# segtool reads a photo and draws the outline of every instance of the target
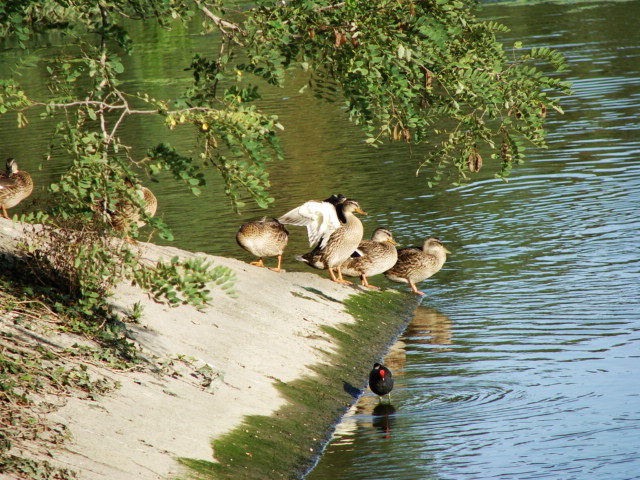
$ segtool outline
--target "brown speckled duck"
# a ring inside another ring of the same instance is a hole
[[[242,225],[236,235],[236,241],[242,248],[259,258],[250,264],[265,268],[262,258],[267,257],[278,256],[277,268],[271,270],[281,272],[282,255],[288,243],[289,233],[285,227],[276,219],[268,220],[264,216],[261,220],[248,222]]]
[[[390,231],[384,228],[378,228],[373,233],[371,240],[362,240],[355,252],[342,264],[341,269],[344,275],[361,278],[361,282],[363,286],[373,289],[379,288],[369,284],[367,277],[369,277],[383,273],[394,266],[398,258],[396,244]]]
[[[145,222],[140,219],[140,213],[137,207],[130,203],[120,202],[116,211],[108,211],[108,221],[116,231],[127,233],[130,229],[132,224],[136,223],[138,227],[144,226]],[[145,213],[152,218],[157,211],[158,203],[156,196],[147,187],[141,186],[137,186],[142,198]]]
[[[19,170],[16,160],[9,157],[6,161],[6,172],[0,175],[0,206],[4,217],[9,218],[6,208],[11,208],[17,205],[31,194],[33,190],[33,182],[31,176],[27,172]]]
[[[312,251],[296,258],[318,269],[328,269],[332,281],[340,283],[351,283],[343,278],[341,270],[342,263],[349,258],[359,245],[363,235],[363,225],[354,213],[366,214],[355,200],[345,198],[341,196],[333,196],[325,201],[308,201],[279,218],[280,223],[303,226],[307,227],[310,245],[315,247]]]
[[[445,263],[447,253],[451,253],[443,245],[439,239],[431,237],[425,240],[422,247],[411,247],[399,249],[398,254],[397,262],[392,268],[385,272],[385,276],[392,281],[402,283],[408,283],[411,287],[412,292],[421,295],[425,294],[417,289],[415,284],[430,277],[439,271]]]

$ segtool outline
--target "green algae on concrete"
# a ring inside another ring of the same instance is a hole
[[[357,320],[352,324],[345,324],[340,328],[324,328],[335,344],[335,354],[328,354],[327,364],[311,366],[315,374],[288,383],[278,382],[277,387],[289,402],[271,416],[248,416],[238,428],[212,442],[217,462],[184,458],[178,460],[187,468],[183,478],[226,480],[300,479],[306,474],[330,437],[332,428],[363,391],[372,364],[381,358],[390,345],[406,326],[418,302],[415,296],[389,290],[380,292],[365,292],[349,297],[344,303],[346,311]],[[308,289],[310,296],[321,294],[313,289]]]

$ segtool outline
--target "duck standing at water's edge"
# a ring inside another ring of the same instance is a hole
[[[397,260],[397,253],[396,244],[390,231],[384,228],[379,228],[374,231],[371,240],[362,240],[355,252],[342,264],[341,269],[344,275],[355,277],[360,277],[363,286],[373,289],[379,289],[378,287],[369,284],[367,278],[384,272],[394,266]]]
[[[0,175],[0,205],[3,217],[8,218],[7,208],[11,208],[17,205],[31,194],[33,190],[33,182],[30,174],[24,171],[20,171],[17,162],[13,157],[6,160],[6,172]]]
[[[267,220],[264,216],[261,220],[248,222],[241,226],[236,235],[236,241],[242,248],[258,258],[258,260],[249,263],[260,267],[264,267],[263,258],[268,257],[277,256],[278,260],[277,267],[271,269],[277,272],[281,272],[282,255],[288,243],[289,233],[285,227],[277,219]]]
[[[363,237],[363,225],[354,213],[366,214],[355,200],[349,199],[339,196],[333,196],[325,201],[309,201],[285,214],[278,219],[281,223],[303,226],[307,227],[310,246],[317,246],[311,251],[297,258],[318,269],[328,269],[332,281],[340,283],[350,283],[342,277],[341,266],[344,261],[348,259],[358,246]],[[335,204],[330,200],[336,198]]]
[[[444,246],[438,238],[430,237],[425,240],[422,247],[410,247],[399,249],[397,261],[395,265],[384,274],[389,280],[400,283],[407,283],[410,285],[412,292],[421,295],[425,294],[417,289],[415,284],[430,277],[439,271],[446,261],[446,254],[450,252]]]

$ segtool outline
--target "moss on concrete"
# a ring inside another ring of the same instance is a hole
[[[277,385],[289,403],[271,416],[249,416],[239,428],[212,442],[217,462],[180,458],[181,464],[187,467],[186,478],[226,480],[299,479],[310,469],[330,437],[333,427],[362,392],[372,364],[383,356],[389,346],[406,326],[417,303],[415,296],[391,291],[377,292],[366,292],[352,296],[344,302],[346,311],[358,320],[352,324],[346,324],[340,329],[324,328],[336,344],[336,353],[329,356],[327,364],[311,367],[316,374],[287,383],[281,382]],[[323,294],[309,288],[310,297]]]

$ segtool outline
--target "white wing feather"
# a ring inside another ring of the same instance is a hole
[[[341,225],[334,205],[328,202],[314,201],[308,201],[302,205],[286,213],[278,219],[280,223],[307,227],[309,242],[312,247],[322,240],[321,248],[324,248],[331,234]]]

